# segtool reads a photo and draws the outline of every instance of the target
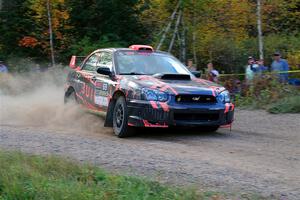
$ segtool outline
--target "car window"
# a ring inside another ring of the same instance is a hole
[[[119,74],[128,74],[132,73],[145,74],[151,75],[159,73],[166,74],[189,74],[189,72],[186,68],[182,63],[172,56],[158,53],[152,53],[133,51],[119,51],[116,55],[116,61]]]
[[[91,71],[96,71],[97,69],[97,63],[99,59],[99,55],[100,57],[99,53],[96,53],[94,54],[88,58],[88,59],[84,65],[82,69],[84,70]]]
[[[110,68],[112,71],[112,53],[110,52],[101,52],[100,57],[100,59],[97,64],[97,68],[99,67],[103,67]]]

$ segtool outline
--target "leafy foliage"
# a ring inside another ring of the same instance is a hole
[[[244,87],[244,91],[242,95],[237,95],[235,98],[235,105],[246,108],[254,108],[265,109],[272,113],[300,113],[300,103],[299,99],[300,95],[300,89],[289,85],[280,83],[277,81],[276,77],[267,77],[263,79],[255,79],[252,85],[248,89]]]
[[[286,97],[275,103],[270,106],[269,105],[268,111],[271,113],[277,114],[278,113],[300,113],[300,96],[295,95],[295,96]]]
[[[172,53],[179,58],[182,52],[178,50],[183,46],[182,42],[185,38],[186,48],[187,59],[198,58],[198,69],[206,68],[206,63],[212,61],[220,71],[231,72],[242,72],[248,55],[258,57],[256,17],[256,1],[252,0],[132,0],[116,0],[112,1],[102,0],[84,0],[80,1],[72,0],[50,0],[56,59],[66,64],[70,56],[76,54],[84,55],[96,48],[115,46],[121,46],[125,47],[135,43],[157,45],[167,24],[171,21],[170,17],[179,1],[183,14],[181,24]],[[49,36],[47,14],[47,8],[44,0],[11,0],[2,2],[2,9],[0,13],[0,59],[6,59],[12,55],[22,57],[29,57],[35,60],[43,61],[49,59]],[[299,12],[300,0],[264,0],[262,7],[263,29],[265,45],[266,65],[270,64],[272,51],[281,51],[286,58],[290,61],[292,66],[300,65],[300,49],[299,38],[300,16]],[[162,46],[161,50],[167,50],[172,37],[175,21],[173,21],[170,31],[166,34],[166,39]]]

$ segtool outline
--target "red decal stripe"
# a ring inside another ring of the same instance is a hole
[[[157,103],[154,101],[150,101],[150,103],[153,109],[158,109]]]
[[[215,98],[216,95],[215,90],[212,88],[211,87],[212,94]]]
[[[231,104],[227,103],[225,105],[225,109],[224,113],[227,113],[229,111],[230,105]]]
[[[146,120],[143,120],[144,126],[147,127],[153,127],[162,128],[166,128],[169,126],[165,124],[163,124],[155,123],[157,124],[152,124]]]
[[[231,103],[231,111],[233,111],[235,107],[234,104]]]
[[[167,103],[159,102],[161,103],[159,103],[162,108],[165,112],[169,112],[169,105],[168,107]]]

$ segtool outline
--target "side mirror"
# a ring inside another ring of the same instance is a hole
[[[104,75],[106,75],[111,77],[112,73],[110,70],[110,69],[111,68],[101,67],[97,69],[97,73]]]
[[[201,72],[199,71],[193,71],[191,72],[196,78],[200,78],[201,76]]]

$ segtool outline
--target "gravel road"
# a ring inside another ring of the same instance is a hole
[[[236,120],[231,131],[227,129],[221,129],[216,133],[199,133],[195,131],[179,130],[160,130],[154,129],[143,131],[138,136],[126,139],[119,139],[114,136],[111,129],[102,127],[103,122],[100,118],[89,114],[85,116],[89,119],[81,121],[81,128],[75,125],[66,127],[62,126],[43,126],[26,124],[10,123],[6,121],[0,121],[0,148],[17,150],[37,154],[52,154],[61,155],[81,161],[86,161],[111,171],[150,177],[161,182],[189,186],[202,189],[207,189],[232,193],[240,193],[257,192],[262,195],[277,199],[300,199],[300,114],[270,115],[263,111],[254,111],[236,110]]]

